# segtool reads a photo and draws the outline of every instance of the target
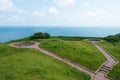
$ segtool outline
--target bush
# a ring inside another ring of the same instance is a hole
[[[49,33],[46,33],[38,32],[34,34],[35,35],[30,36],[30,40],[37,39],[47,39],[51,37]]]
[[[118,36],[120,40],[120,33],[115,35]]]
[[[44,38],[47,39],[51,37],[49,33],[44,33]]]
[[[110,42],[115,42],[119,41],[119,37],[118,36],[110,35],[112,36],[108,36],[103,39]]]

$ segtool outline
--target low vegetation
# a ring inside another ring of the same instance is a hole
[[[74,36],[56,36],[52,38],[57,38],[68,41],[80,41],[86,39],[93,40],[97,40],[97,41],[101,40],[101,37],[86,37]]]
[[[120,63],[120,61],[120,41],[114,42],[114,44],[108,41],[109,42],[105,41],[101,41],[100,44],[102,46],[108,51],[115,57],[119,60]],[[120,64],[119,62],[112,70],[113,71],[109,71],[111,72],[107,75],[115,79],[116,80],[120,80]]]
[[[99,53],[99,50],[95,48],[91,42],[87,40],[75,41],[69,41],[56,38],[52,38],[50,39],[41,39],[40,42],[40,44],[41,42],[40,47],[45,48],[45,49],[50,51],[60,56],[68,59],[81,65],[83,65],[83,66],[88,68],[94,71],[98,69],[99,67],[106,59],[101,53],[100,51]]]
[[[21,48],[21,49],[10,47],[8,45],[9,43],[14,42],[26,41],[27,42],[32,40],[39,41],[40,41],[40,47],[41,47],[58,55],[64,58],[71,60],[71,61],[79,64],[91,70],[95,71],[99,68],[102,63],[106,61],[106,59],[101,53],[89,40],[99,40],[103,39],[99,44],[112,54],[115,57],[120,61],[120,34],[112,35],[103,38],[97,37],[99,38],[89,37],[74,37],[64,36],[50,37],[52,36],[48,33],[46,33],[38,32],[31,36],[30,37],[17,40],[10,41],[6,43],[0,43],[0,80],[90,80],[90,76],[73,68],[62,62],[54,59],[36,50],[32,49]],[[108,75],[108,76],[113,78],[116,80],[120,80],[120,63],[119,63],[112,69]]]
[[[58,36],[54,38],[56,38],[63,39],[61,40],[73,41],[79,41],[85,39],[85,37],[81,37],[73,36]]]
[[[63,63],[48,56],[43,54],[36,50],[32,49],[26,49],[24,48],[20,49],[9,47],[5,44],[0,44],[0,80],[90,80],[90,76],[87,75],[71,67],[66,64]]]
[[[46,33],[40,32],[36,33],[34,35],[30,36],[30,40],[39,39],[47,39],[51,37],[50,34],[45,32]]]
[[[102,38],[105,40],[114,44],[116,42],[120,41],[120,34],[115,34],[117,35],[112,35]]]

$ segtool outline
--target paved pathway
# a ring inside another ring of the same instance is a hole
[[[95,74],[94,72],[84,67],[69,60],[61,57],[57,55],[55,55],[55,54],[48,51],[39,47],[39,43],[37,42],[33,42],[36,43],[30,46],[15,46],[17,43],[10,44],[9,46],[15,47],[18,48],[34,48],[45,54],[50,56],[65,63],[81,71],[82,72],[83,72],[89,75],[93,78]]]
[[[10,46],[18,48],[23,48],[21,47],[26,48],[34,48],[45,54],[50,56],[67,64],[85,73],[91,76],[92,77],[91,80],[109,80],[106,76],[109,71],[110,70],[114,67],[113,66],[117,64],[119,62],[117,60],[106,51],[101,47],[98,45],[96,41],[92,41],[92,42],[94,45],[95,46],[100,50],[107,59],[108,60],[104,63],[103,64],[96,72],[96,73],[84,67],[69,60],[61,57],[57,55],[46,50],[39,47],[39,43],[38,42],[34,42],[35,44],[30,45],[32,46],[16,46],[14,45],[18,43],[16,43],[10,44]]]
[[[111,78],[108,79],[107,74],[118,62],[117,59],[116,59],[109,53],[96,42],[98,41],[92,41],[92,43],[93,43],[95,47],[99,49],[99,52],[100,50],[107,59],[108,60],[104,63],[103,64],[96,73],[96,75],[94,79],[95,80],[108,80]]]

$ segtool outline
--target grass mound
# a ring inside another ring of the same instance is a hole
[[[119,60],[120,63],[120,60],[120,41],[116,43],[113,44],[108,42],[103,41],[101,42],[100,43],[101,47],[102,46],[115,57]],[[112,70],[113,71],[109,71],[111,72],[107,75],[110,77],[114,78],[116,80],[120,80],[120,64],[119,62]]]
[[[36,50],[32,49],[24,49],[26,48],[18,49],[6,46],[8,45],[4,45],[6,44],[0,44],[0,80],[90,80],[90,76],[87,75],[67,65],[46,55],[43,54]]]
[[[66,58],[70,60],[86,67],[94,71],[98,69],[101,64],[106,60],[104,56],[99,52],[99,50],[94,47],[92,43],[87,40],[77,41],[69,41],[63,40],[56,38],[51,38],[53,39],[41,40],[40,41],[40,47],[44,48],[62,57]]]

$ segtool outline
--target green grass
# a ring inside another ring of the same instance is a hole
[[[85,39],[85,37],[72,36],[58,36],[56,37],[56,36],[52,38],[58,38],[63,40],[72,41],[79,41]]]
[[[120,45],[120,41],[115,43],[114,44],[103,41],[101,41],[100,44],[101,45],[108,51],[117,59],[119,60],[119,62],[120,62]],[[120,80],[120,63],[119,64],[118,62],[118,64],[111,70],[113,71],[109,71],[111,72],[107,75],[110,77],[114,78],[116,80]]]
[[[94,71],[98,69],[99,67],[106,59],[101,53],[102,52],[98,52],[100,51],[94,47],[92,43],[87,40],[77,41],[69,41],[63,40],[56,38],[51,38],[53,39],[48,39],[40,40],[40,47],[45,48],[45,49],[50,51],[60,56],[68,59],[81,65],[83,65],[83,66],[88,68]]]
[[[5,44],[0,44],[0,80],[90,80],[90,76],[87,75],[75,69],[60,61],[54,59],[46,55],[45,55],[38,51],[33,49],[23,49],[25,48],[20,49],[9,47]]]

